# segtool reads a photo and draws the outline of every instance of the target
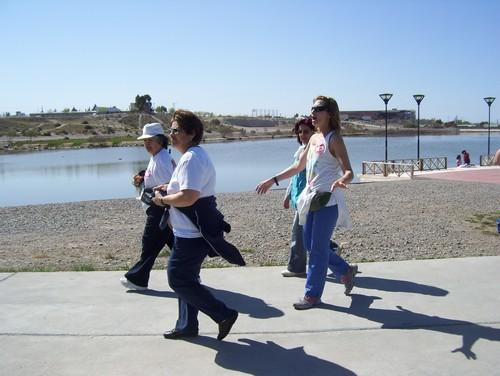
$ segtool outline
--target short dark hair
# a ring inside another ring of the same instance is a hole
[[[161,134],[157,135],[153,137],[162,145],[162,148],[167,149],[168,149],[169,143],[168,139],[165,135]]]
[[[179,127],[188,134],[194,135],[192,142],[193,145],[199,145],[203,137],[204,128],[202,122],[193,112],[185,110],[179,109],[174,112],[172,122],[177,122]]]
[[[297,120],[292,131],[297,137],[297,141],[300,145],[301,143],[300,138],[298,133],[300,125],[304,125],[311,129],[312,133],[313,132],[315,131],[315,127],[312,123],[312,118],[307,116],[308,117],[302,117]]]

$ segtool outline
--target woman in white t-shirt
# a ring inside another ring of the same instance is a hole
[[[304,244],[309,253],[309,262],[304,296],[294,305],[294,309],[303,310],[320,305],[328,267],[341,276],[341,280],[345,287],[345,295],[350,294],[354,284],[354,277],[357,272],[357,265],[351,266],[330,248],[330,241],[333,231],[336,226],[350,227],[350,222],[342,191],[352,179],[353,174],[346,147],[340,134],[340,122],[339,109],[336,101],[332,97],[319,96],[314,99],[311,111],[312,121],[318,132],[311,137],[304,151],[297,162],[270,179],[265,180],[257,185],[256,190],[260,195],[267,192],[273,185],[306,169],[306,186],[299,197],[297,203],[297,209],[299,216],[299,224],[303,224]]]
[[[128,289],[141,290],[147,289],[151,270],[158,255],[166,244],[171,249],[173,245],[173,234],[170,228],[163,230],[160,229],[160,224],[165,208],[154,205],[147,205],[143,202],[143,206],[146,212],[146,222],[143,233],[142,240],[142,250],[140,258],[137,262],[120,280],[121,284]],[[170,154],[168,147],[168,140],[160,123],[148,123],[143,128],[143,133],[137,140],[144,140],[144,146],[146,150],[151,156],[146,170],[142,179],[141,179],[145,189],[152,189],[157,186],[162,185],[169,182],[175,167],[175,163]],[[134,184],[139,183],[137,174],[134,178]]]
[[[214,196],[215,192],[216,175],[214,166],[205,150],[199,146],[203,136],[203,125],[200,119],[190,111],[178,110],[174,113],[170,133],[172,144],[182,155],[167,187],[167,195],[163,196],[158,193],[153,200],[157,205],[169,205],[170,222],[172,226],[174,235],[174,244],[168,263],[168,279],[170,287],[177,293],[179,304],[178,318],[174,329],[164,333],[164,338],[173,339],[198,336],[198,311],[202,311],[218,323],[219,331],[217,339],[221,340],[228,334],[237,318],[238,312],[229,308],[222,302],[216,299],[206,287],[200,283],[200,271],[202,263],[211,250],[210,245],[190,219],[177,208],[191,207],[200,199]]]

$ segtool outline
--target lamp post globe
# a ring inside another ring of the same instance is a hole
[[[384,101],[385,105],[385,155],[384,162],[387,162],[388,158],[387,152],[388,132],[388,118],[387,105],[393,94],[387,93],[382,93],[384,94],[379,94],[380,98]]]
[[[488,145],[487,154],[489,157],[490,153],[490,115],[491,105],[494,101],[497,98],[493,97],[485,97],[484,99],[485,101],[488,105]]]
[[[417,111],[417,158],[419,161],[420,157],[420,143],[419,139],[420,133],[420,104],[422,100],[423,100],[425,96],[422,94],[416,94],[412,96],[414,97],[414,98],[417,103],[418,110]]]

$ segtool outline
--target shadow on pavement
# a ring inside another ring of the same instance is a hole
[[[165,298],[172,298],[176,299],[177,298],[177,294],[175,292],[171,291],[165,291],[150,289],[140,291],[134,290],[127,290],[127,293],[134,294],[149,296]]]
[[[263,300],[252,296],[225,290],[221,290],[209,287],[208,289],[214,294],[214,296],[223,301],[225,304],[241,313],[247,314],[253,318],[264,319],[284,316],[284,312],[270,305]]]
[[[241,313],[246,314],[253,318],[264,319],[284,316],[284,312],[268,304],[262,299],[239,293],[207,287],[215,297],[223,301],[225,304]],[[167,298],[172,298],[176,299],[177,297],[176,293],[172,291],[162,291],[149,289],[142,291],[128,290],[127,293],[144,295],[149,296]]]
[[[437,287],[408,281],[372,277],[356,276],[355,278],[355,287],[391,292],[404,292],[435,296],[447,296],[448,291]],[[340,280],[334,276],[328,275],[327,281],[340,284]]]
[[[343,312],[367,319],[368,320],[381,323],[383,329],[400,329],[404,330],[415,329],[422,329],[457,335],[462,337],[462,346],[451,351],[454,352],[462,352],[467,359],[476,359],[476,354],[472,351],[472,347],[478,339],[486,339],[492,341],[500,341],[500,329],[480,325],[467,321],[444,318],[437,316],[432,316],[411,311],[400,306],[397,306],[397,310],[370,308],[370,305],[376,300],[382,299],[380,297],[351,294],[352,301],[349,308],[327,304],[323,304],[320,308],[333,310],[339,312]]]
[[[243,338],[238,339],[238,343],[222,341],[218,341],[210,337],[201,336],[188,341],[194,344],[210,348],[216,351],[215,363],[222,368],[241,372],[246,374],[257,375],[271,375],[276,376],[285,375],[355,375],[355,373],[341,366],[326,360],[307,354],[302,347],[287,349],[279,345],[272,341],[260,342],[251,339]]]

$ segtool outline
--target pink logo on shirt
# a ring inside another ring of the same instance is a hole
[[[319,155],[323,153],[325,149],[325,145],[324,144],[320,144],[315,146],[315,152],[318,156]]]

